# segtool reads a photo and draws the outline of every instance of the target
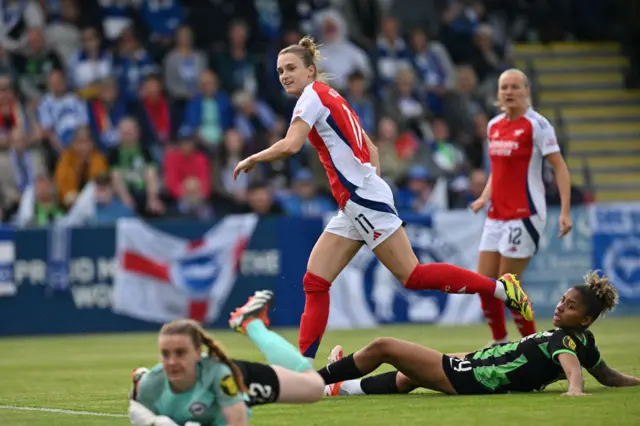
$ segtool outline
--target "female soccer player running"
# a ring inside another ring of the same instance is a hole
[[[265,356],[270,365],[248,361],[232,360],[201,327],[197,322],[190,320],[177,320],[162,327],[158,340],[162,361],[150,371],[141,367],[134,371],[134,382],[129,409],[129,417],[133,426],[168,426],[183,425],[193,422],[202,426],[227,425],[247,425],[249,415],[248,406],[277,402],[284,403],[313,403],[322,398],[324,386],[323,380],[308,361],[289,343],[279,335],[267,329],[269,322],[267,312],[273,301],[273,293],[269,291],[259,291],[242,307],[232,313],[229,323],[231,328],[247,336]],[[208,348],[208,355],[202,355],[200,351],[202,344]]]
[[[487,131],[489,155],[491,166],[491,175],[481,196],[470,205],[476,214],[491,202],[481,239],[477,272],[488,277],[496,278],[508,272],[521,276],[538,247],[539,238],[545,227],[546,215],[545,191],[542,176],[543,161],[547,160],[551,165],[555,174],[561,197],[561,214],[559,218],[559,237],[566,235],[572,228],[570,213],[570,181],[569,172],[561,154],[553,126],[530,106],[530,90],[527,77],[520,70],[512,69],[504,72],[499,78],[498,103],[503,112],[488,123]],[[494,344],[508,341],[504,306],[492,297],[480,294],[484,314],[491,328]],[[517,311],[512,311],[512,316],[523,337],[536,332],[534,321],[524,317]]]
[[[327,324],[330,304],[329,291],[331,284],[366,242],[378,258],[406,288],[416,290],[439,290],[450,293],[481,293],[501,300],[530,320],[534,317],[528,299],[514,275],[505,275],[498,281],[449,264],[419,264],[395,208],[392,191],[381,177],[377,149],[362,129],[359,119],[342,96],[320,80],[315,61],[320,54],[312,38],[305,37],[298,44],[287,47],[278,54],[277,68],[281,83],[287,93],[298,97],[289,129],[285,137],[270,147],[241,161],[234,170],[234,179],[241,171],[248,172],[259,163],[274,161],[297,153],[303,146],[307,137],[318,152],[327,173],[333,195],[341,210],[328,224],[312,251],[303,281],[306,300],[301,322],[299,342],[300,350],[306,357],[314,358]]]
[[[334,396],[344,395],[407,393],[419,387],[423,387],[451,395],[466,394],[494,394],[512,392],[526,392],[540,390],[561,379],[568,379],[568,391],[562,395],[584,395],[582,366],[603,385],[616,387],[640,385],[640,379],[625,375],[609,367],[603,359],[595,343],[594,334],[587,329],[599,316],[612,310],[618,302],[617,289],[595,271],[585,275],[585,284],[572,287],[563,296],[557,305],[553,319],[555,329],[533,334],[515,342],[503,344],[469,353],[443,354],[435,350],[392,338],[380,338],[355,353],[343,358],[341,347],[337,346],[333,349],[330,359],[333,363],[319,371],[328,385],[325,394]],[[391,364],[400,371],[392,372],[357,380],[375,370],[383,363]]]

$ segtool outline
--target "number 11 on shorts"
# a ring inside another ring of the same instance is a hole
[[[370,221],[363,215],[365,214],[359,214],[355,219],[355,220],[366,233],[368,234],[369,232],[374,230],[374,227]]]

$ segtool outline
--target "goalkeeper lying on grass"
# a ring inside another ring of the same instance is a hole
[[[190,320],[179,320],[163,325],[158,339],[162,362],[150,370],[139,368],[134,371],[134,383],[129,405],[129,417],[133,426],[165,426],[188,425],[212,426],[223,425],[240,426],[247,425],[251,406],[273,402],[290,403],[311,403],[322,399],[324,385],[323,380],[308,361],[290,343],[274,332],[267,329],[269,322],[267,312],[273,301],[273,293],[269,291],[259,291],[243,306],[232,314],[229,323],[233,329],[248,336],[265,356],[270,365],[231,359],[202,328],[197,322]],[[208,355],[201,355],[201,348],[204,344],[208,349]]]

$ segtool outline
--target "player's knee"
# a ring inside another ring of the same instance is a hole
[[[379,359],[384,359],[388,358],[392,351],[393,347],[393,343],[395,339],[388,337],[378,337],[371,342],[367,347],[368,352],[369,352],[373,355]]]
[[[400,372],[398,372],[396,376],[396,385],[398,389],[398,392],[402,394],[409,393],[419,387],[417,383],[408,378],[407,376]]]
[[[305,293],[309,293],[328,292],[331,286],[331,282],[308,271],[307,271],[303,278],[303,286]]]
[[[417,264],[412,267],[401,270],[394,272],[395,277],[405,288],[413,280],[419,279],[417,270],[426,265]]]
[[[393,273],[394,277],[404,286],[406,286],[411,274],[411,271],[407,272],[403,271],[396,271],[394,272]]]
[[[315,402],[320,400],[323,398],[324,394],[325,383],[320,374],[314,371],[310,371],[307,375],[307,389],[309,393],[309,402]]]

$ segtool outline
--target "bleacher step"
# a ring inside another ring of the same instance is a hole
[[[555,43],[544,44],[538,43],[534,44],[528,43],[518,43],[514,45],[514,50],[518,56],[529,56],[552,55],[565,57],[582,54],[594,54],[604,55],[619,54],[621,49],[619,43],[611,42],[594,43],[586,42],[557,42]]]
[[[564,102],[583,102],[587,104],[594,102],[607,101],[619,102],[630,101],[639,102],[637,105],[640,105],[640,94],[640,90],[607,89],[609,90],[578,90],[556,91],[544,92],[540,94],[540,103],[544,106],[548,104]]]
[[[597,140],[572,139],[569,142],[569,147],[570,155],[589,155],[600,156],[604,153],[609,152],[626,152],[640,155],[640,139],[629,139],[609,140],[605,139]]]
[[[612,106],[587,105],[575,107],[557,108],[544,106],[538,111],[553,122],[557,121],[558,114],[561,114],[565,124],[586,122],[586,123],[609,122],[621,122],[638,121],[640,118],[640,105],[618,105]]]
[[[571,133],[591,132],[613,132],[611,133],[620,132],[627,133],[640,132],[640,120],[635,122],[625,123],[608,122],[606,123],[574,123],[568,124],[564,127]]]
[[[626,57],[618,56],[600,56],[599,57],[547,58],[537,59],[533,58],[521,59],[516,59],[516,65],[524,70],[528,68],[530,64],[534,66],[539,74],[548,73],[565,73],[570,71],[575,73],[586,72],[613,72],[621,70],[629,65],[629,61]]]
[[[601,202],[608,202],[629,201],[640,200],[640,189],[631,190],[627,189],[622,189],[620,190],[609,190],[598,192],[596,192],[595,197],[596,201]]]
[[[633,173],[597,173],[593,174],[591,179],[593,184],[598,185],[611,186],[620,185],[637,187],[640,190],[640,171]],[[571,174],[571,179],[575,184],[582,185],[585,183],[584,175],[583,173]]]
[[[593,172],[597,169],[604,168],[614,169],[617,167],[623,167],[636,168],[636,170],[640,171],[640,156],[636,157],[619,156],[587,157],[589,158],[579,157],[568,157],[567,162],[570,168],[581,168],[585,161]]]

